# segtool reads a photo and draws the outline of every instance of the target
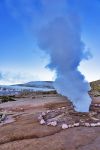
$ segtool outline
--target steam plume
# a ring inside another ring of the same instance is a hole
[[[51,69],[55,69],[56,71],[57,76],[54,84],[57,91],[61,94],[68,97],[73,103],[74,104],[77,111],[86,112],[89,110],[90,102],[91,104],[91,99],[88,94],[88,91],[91,89],[87,81],[86,83],[84,76],[79,72],[78,67],[80,63],[82,60],[87,58],[87,54],[84,49],[84,45],[81,39],[81,31],[79,21],[77,17],[78,16],[73,15],[68,11],[66,10],[67,6],[66,4],[66,0],[58,0],[50,1],[45,0],[43,1],[44,9],[44,15],[48,14],[49,18],[49,19],[44,20],[46,19],[43,18],[44,21],[38,31],[37,38],[38,44],[41,49],[47,52],[50,56],[50,64],[47,66]]]
[[[28,8],[31,7],[29,8],[31,9],[26,9],[27,3],[23,5],[26,11],[27,10],[32,10],[32,6],[34,8],[31,15],[32,15],[32,22],[34,34],[34,36],[37,41],[38,46],[47,53],[49,54],[50,58],[50,63],[48,64],[48,68],[56,70],[56,79],[54,85],[57,91],[61,94],[68,97],[73,103],[74,104],[77,111],[86,112],[89,110],[90,102],[91,104],[91,99],[89,95],[88,94],[89,89],[90,91],[90,86],[81,73],[78,69],[78,67],[83,59],[87,59],[88,55],[85,51],[84,44],[81,39],[81,29],[79,21],[79,18],[74,14],[70,12],[70,7],[68,4],[68,0],[32,0],[26,1],[28,0],[24,0],[24,2],[28,2]]]

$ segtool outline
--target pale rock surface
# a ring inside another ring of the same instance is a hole
[[[68,125],[66,124],[62,124],[62,129],[68,129]]]

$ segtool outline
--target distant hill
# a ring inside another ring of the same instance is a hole
[[[34,91],[55,91],[53,84],[53,82],[51,81],[31,81],[33,82],[29,82],[24,84],[8,85],[1,85],[0,88],[0,96],[5,95],[14,95],[19,93],[20,92],[27,91],[31,91],[29,92]]]
[[[12,86],[28,87],[41,88],[43,88],[54,89],[53,82],[54,81],[33,81],[23,84],[17,84]]]
[[[55,90],[53,85],[53,81],[33,81],[23,84],[19,84],[7,86],[4,85],[0,86],[0,95],[7,95],[16,94],[16,93],[24,90],[35,91],[53,91]],[[96,81],[94,81],[90,83],[91,87],[90,95],[91,94],[95,96],[100,96],[100,80]]]
[[[98,81],[94,81],[90,83],[91,87],[91,92],[92,92],[94,96],[100,96],[100,80],[96,80]]]
[[[96,80],[98,81],[94,81],[90,83],[92,90],[100,92],[100,80]]]
[[[54,81],[33,81],[23,84],[13,85],[14,87],[17,86],[25,88],[33,88],[39,90],[37,89],[41,89],[45,91],[46,89],[49,90],[54,89],[53,82]],[[99,96],[100,94],[100,80],[95,81],[91,82],[90,83],[91,89],[90,93],[95,96]]]

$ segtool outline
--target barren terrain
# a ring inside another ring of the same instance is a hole
[[[29,95],[27,95],[23,97],[17,98],[16,97],[16,101],[4,103],[0,104],[0,111],[5,113],[6,115],[6,119],[2,122],[0,124],[0,150],[53,150],[100,150],[100,127],[89,127],[81,126],[70,128],[63,130],[60,124],[56,126],[52,126],[45,124],[41,125],[39,120],[38,118],[42,113],[47,112],[49,112],[47,114],[50,114],[50,112],[54,112],[54,114],[48,115],[50,116],[46,115],[45,117],[49,117],[53,118],[53,117],[61,115],[62,123],[64,118],[62,114],[63,113],[62,109],[63,110],[67,112],[71,112],[71,114],[75,113],[74,110],[73,105],[67,100],[68,99],[57,94],[51,94],[53,93],[48,94],[34,93]],[[99,109],[100,109],[99,105],[100,103],[100,97],[94,97],[92,96],[93,101],[90,109],[91,109],[92,112],[96,112],[95,117],[96,118],[100,119]],[[55,114],[58,109],[58,114],[56,115]],[[61,114],[59,114],[59,111],[60,111]]]

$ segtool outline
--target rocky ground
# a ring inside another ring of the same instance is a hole
[[[79,113],[75,112],[72,103],[65,98],[55,93],[54,94],[50,93],[44,94],[46,93],[31,93],[31,95],[22,96],[14,99],[17,101],[13,101],[0,104],[1,123],[0,124],[0,150],[55,150],[100,150],[100,128],[99,124],[97,125],[93,125],[100,122],[100,97],[92,97],[93,100],[90,109],[90,113]],[[89,123],[86,127],[85,123]]]

